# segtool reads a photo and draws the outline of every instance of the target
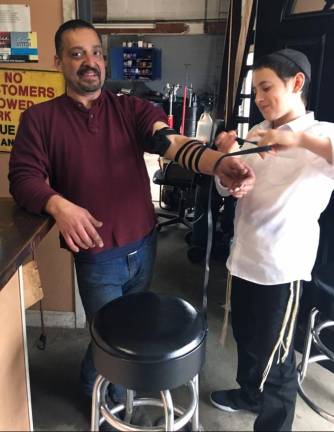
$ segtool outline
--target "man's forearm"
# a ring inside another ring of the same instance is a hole
[[[54,217],[55,217],[57,213],[61,207],[67,200],[61,196],[57,194],[55,194],[50,197],[46,203],[45,207],[44,208],[45,212],[49,214]]]
[[[179,135],[170,135],[169,138],[171,144],[163,156],[171,160],[176,160],[176,156],[179,164],[190,170],[204,174],[213,175],[215,166],[218,160],[222,155],[222,154],[205,146],[202,142],[192,138]],[[187,143],[191,143],[188,146]]]
[[[46,204],[50,198],[56,194],[56,193],[45,181],[30,177],[21,178],[18,176],[12,175],[11,177],[12,172],[10,170],[10,192],[14,198],[17,203],[28,211],[37,214],[42,214],[45,210]]]
[[[221,158],[222,154],[207,147],[200,141],[195,138],[182,135],[172,134],[168,134],[167,140],[169,141],[167,149],[163,155],[166,158],[177,162],[182,166],[192,171],[210,175],[214,175],[214,169],[219,158]],[[153,134],[154,134],[161,129],[168,127],[164,122],[156,122],[153,126]]]

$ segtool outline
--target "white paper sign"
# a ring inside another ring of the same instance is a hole
[[[0,4],[0,32],[31,32],[30,6],[22,4],[11,5]]]

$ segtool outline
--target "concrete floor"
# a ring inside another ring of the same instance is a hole
[[[47,329],[47,346],[45,351],[40,351],[36,345],[40,332],[39,328],[28,328],[29,355],[33,414],[35,430],[44,431],[81,431],[89,429],[87,417],[82,411],[79,401],[78,379],[80,362],[89,339],[88,330]],[[225,272],[223,262],[213,261],[211,265],[211,274],[209,288],[209,329],[207,359],[200,377],[200,418],[205,430],[216,431],[229,431],[252,430],[254,416],[246,413],[229,414],[218,410],[209,404],[209,392],[215,389],[236,387],[235,379],[236,361],[235,345],[229,328],[227,341],[224,348],[218,343],[222,323],[225,286]],[[184,241],[185,229],[180,226],[162,230],[159,236],[157,264],[152,289],[158,292],[174,293],[190,301],[195,305],[199,306],[203,277],[203,266],[190,263],[186,256],[187,246]],[[315,365],[311,367],[306,387],[324,407],[330,410],[333,406],[334,376],[322,367]],[[323,419],[306,406],[302,400],[298,398],[294,427],[295,431],[334,431],[334,425]],[[183,393],[178,391],[176,397],[182,404]]]

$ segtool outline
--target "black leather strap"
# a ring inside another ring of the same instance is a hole
[[[177,163],[178,162],[181,155],[185,148],[186,148],[193,143],[197,143],[199,141],[195,140],[189,140],[180,147],[176,153],[174,159]]]
[[[213,170],[213,172],[215,172],[221,160],[227,157],[233,156],[237,156],[247,154],[258,153],[267,152],[273,149],[271,145],[266,145],[268,146],[264,146],[251,148],[244,150],[237,151],[225,154],[222,155],[215,163]]]
[[[194,158],[198,153],[201,149],[202,146],[197,146],[196,149],[193,149],[188,159],[187,166],[188,166],[188,170],[194,171],[192,163]]]
[[[164,127],[156,131],[150,138],[145,145],[145,150],[149,152],[149,153],[158,154],[162,156],[165,154],[169,147],[171,143],[172,142],[168,139],[168,135],[179,135],[175,130],[168,127]]]
[[[213,240],[213,228],[212,217],[211,202],[213,183],[213,176],[210,182],[208,197],[207,210],[207,219],[208,223],[207,230],[207,242],[205,264],[204,280],[203,284],[202,295],[202,310],[203,316],[207,324],[208,287],[210,270],[210,258]],[[242,150],[230,153],[224,154],[217,160],[214,167],[214,172],[219,164],[221,160],[227,157],[240,155],[245,154],[257,153],[270,151],[273,148],[270,146],[264,146],[262,147],[255,147],[250,149]]]
[[[190,150],[192,149],[192,152],[196,152],[199,146],[199,144],[197,143],[192,143],[192,144],[188,146],[186,150],[183,152],[182,157],[182,163],[181,161],[182,166],[190,170],[191,170],[191,166],[189,166],[189,161],[187,164],[186,161],[186,157]]]
[[[194,169],[196,172],[200,172],[199,169],[199,162],[204,152],[207,148],[206,146],[203,146],[197,154],[194,164]]]

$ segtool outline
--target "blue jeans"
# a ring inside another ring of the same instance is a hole
[[[94,262],[90,262],[77,256],[74,256],[79,290],[86,316],[89,323],[94,315],[101,307],[120,296],[137,292],[143,291],[148,289],[151,281],[156,253],[156,245],[157,237],[155,229],[151,234],[146,237],[139,249],[127,255],[120,257],[110,257],[108,251],[104,251],[98,254],[94,258]],[[82,389],[86,395],[91,396],[97,374],[93,361],[91,344],[89,344],[81,366],[81,374],[80,374]],[[118,386],[112,386],[109,392],[115,401],[118,402],[122,399],[124,391]]]

